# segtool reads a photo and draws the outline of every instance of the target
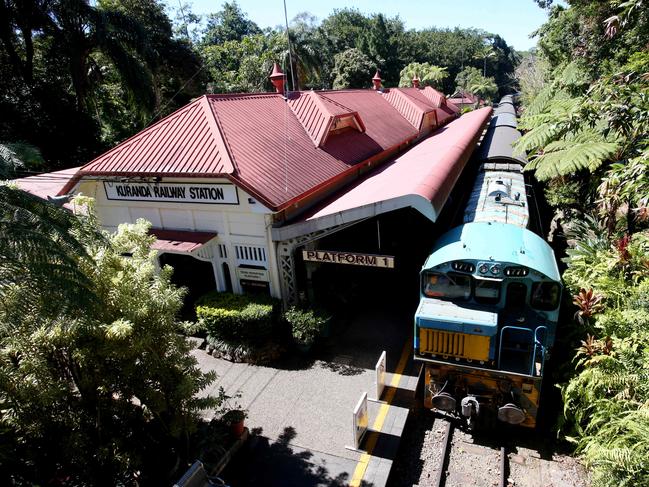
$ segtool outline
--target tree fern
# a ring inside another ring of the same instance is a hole
[[[84,240],[91,238],[101,241],[99,236],[85,228],[83,222],[68,211],[22,191],[6,185],[0,185],[0,303],[6,298],[16,286],[20,287],[25,305],[38,301],[48,303],[51,311],[79,309],[92,303],[93,299],[92,285],[79,267],[81,260],[89,260],[84,245]]]
[[[525,170],[535,170],[536,178],[543,181],[556,177],[572,174],[584,169],[593,172],[616,153],[619,145],[615,142],[594,139],[592,140],[580,142],[565,140],[555,141],[546,145],[544,153],[532,159]]]

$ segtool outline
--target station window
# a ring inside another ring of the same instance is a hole
[[[536,309],[546,311],[551,311],[556,309],[559,303],[560,288],[558,284],[554,282],[537,282],[532,285],[531,306]]]
[[[482,279],[476,279],[475,284],[475,298],[476,302],[484,304],[495,304],[500,301],[501,283],[500,281]]]
[[[463,300],[468,300],[471,295],[471,276],[454,273],[443,274],[437,273],[427,273],[424,275],[423,290],[424,296],[452,300],[456,299]]]

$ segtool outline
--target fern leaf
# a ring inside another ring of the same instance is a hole
[[[573,174],[583,169],[593,172],[605,161],[611,157],[618,149],[618,144],[614,142],[596,141],[567,143],[563,141],[547,145],[545,153],[534,159],[533,166],[536,178],[542,181],[561,176]]]

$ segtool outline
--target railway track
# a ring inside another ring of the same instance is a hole
[[[508,457],[506,448],[502,446],[498,449],[476,444],[472,441],[471,436],[455,428],[451,420],[439,417],[436,422],[443,422],[435,427],[442,428],[443,433],[440,441],[441,453],[435,477],[432,486],[437,487],[491,486],[508,487]],[[471,457],[477,457],[481,457],[479,462],[474,462]],[[477,470],[474,465],[480,465]]]

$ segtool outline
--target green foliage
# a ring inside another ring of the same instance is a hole
[[[185,40],[173,39],[172,27],[161,3],[155,0],[103,0],[99,2],[74,1],[36,2],[27,9],[19,2],[7,2],[0,17],[0,89],[6,95],[0,102],[0,140],[18,140],[39,146],[49,168],[85,163],[106,147],[142,128],[153,117],[173,110],[203,90],[199,78],[200,61]]]
[[[565,209],[580,205],[581,201],[580,196],[580,185],[574,181],[566,181],[560,178],[556,178],[552,180],[545,186],[544,191],[545,199],[552,207],[560,209]]]
[[[245,36],[261,34],[261,30],[254,22],[248,19],[246,14],[241,9],[236,1],[223,3],[221,10],[215,14],[209,14],[206,28],[202,42],[208,45],[212,45],[221,44],[228,41],[241,41]]]
[[[329,319],[329,318],[314,310],[305,310],[294,307],[290,307],[284,314],[284,319],[291,327],[293,338],[298,342],[308,344],[313,343],[318,336]]]
[[[51,294],[48,302],[31,302],[26,309],[22,304],[32,285],[27,282],[15,283],[0,303],[0,425],[8,430],[14,451],[10,462],[3,464],[0,478],[10,472],[14,481],[33,484],[47,484],[53,478],[64,478],[76,485],[129,485],[134,483],[165,484],[178,475],[174,467],[189,460],[189,438],[196,428],[201,410],[219,407],[223,397],[198,397],[198,393],[214,381],[214,374],[203,374],[190,354],[190,345],[177,332],[175,318],[182,304],[184,291],[175,287],[170,280],[172,269],[167,267],[157,274],[148,223],[141,221],[134,225],[121,225],[115,235],[104,238],[90,238],[97,233],[91,217],[78,225],[90,225],[81,250],[78,243],[65,251],[79,250],[78,269],[91,284],[98,305],[84,308],[82,313],[52,312],[52,305],[66,290],[68,283],[53,275],[49,287],[59,288],[59,297]],[[43,234],[53,251],[66,244],[65,239],[52,232]]]
[[[616,153],[618,146],[615,142],[609,142],[599,139],[598,134],[591,132],[582,132],[567,140],[555,140],[544,145],[544,152],[533,159],[525,169],[535,170],[535,175],[539,181],[577,173],[582,170],[593,172],[605,161]]]
[[[468,92],[475,94],[486,100],[492,100],[498,94],[498,88],[495,82],[494,78],[483,76],[480,70],[474,67],[467,67],[456,76],[456,91],[461,93]]]
[[[97,232],[87,227],[82,220],[75,217],[67,210],[48,203],[41,199],[5,184],[0,184],[0,306],[5,299],[22,294],[22,309],[27,308],[33,304],[43,306],[55,315],[64,310],[71,314],[82,313],[85,307],[93,305],[95,294],[94,282],[80,268],[80,264],[91,260],[86,245],[90,241],[97,243],[102,241]]]
[[[526,169],[533,171],[538,179],[546,180],[560,176],[574,176],[581,172],[595,173],[601,166],[639,156],[646,143],[641,135],[649,132],[649,99],[644,80],[635,73],[617,74],[597,80],[588,86],[589,79],[580,63],[573,62],[557,71],[556,78],[541,90],[533,101],[527,106],[519,127],[529,130],[514,146],[517,151],[530,153],[530,163]]]
[[[334,76],[333,89],[356,88],[364,88],[370,86],[373,73],[372,70],[376,68],[375,64],[364,54],[356,48],[352,48],[336,54],[334,68],[332,73]]]
[[[7,179],[16,177],[17,173],[22,170],[35,170],[44,163],[43,159],[38,148],[29,144],[23,143],[0,143],[0,179]]]
[[[279,34],[269,35],[258,34],[245,37],[241,40],[235,40],[227,41],[222,44],[202,46],[202,53],[211,78],[210,90],[215,93],[228,92],[258,92],[267,91],[272,88],[268,76],[271,71],[274,62],[285,57],[287,53],[286,39]]]
[[[420,82],[420,86],[432,86],[437,88],[441,88],[441,82],[448,77],[447,68],[436,66],[429,63],[421,63],[413,62],[404,67],[400,73],[399,87],[407,87],[412,86],[412,80],[415,76],[419,78]]]
[[[261,296],[242,295],[230,293],[211,292],[199,299],[196,304],[196,313],[198,319],[210,337],[232,344],[261,345],[271,338],[276,325],[278,304],[277,300]]]

